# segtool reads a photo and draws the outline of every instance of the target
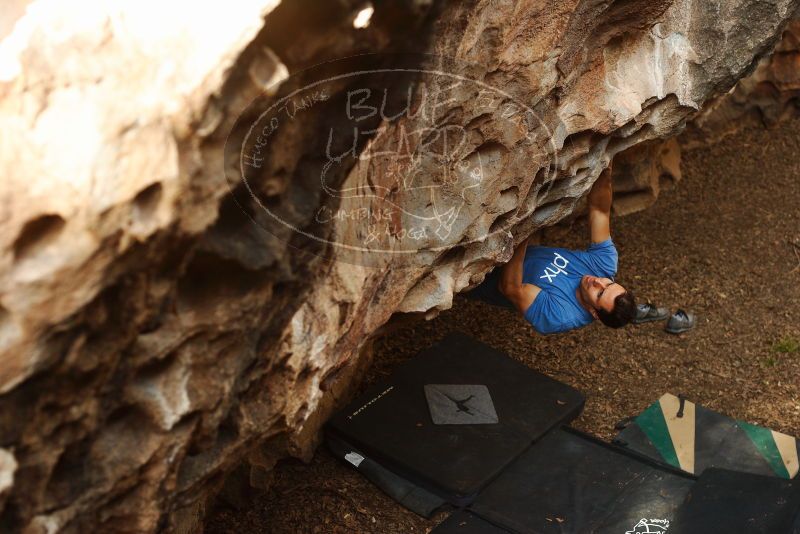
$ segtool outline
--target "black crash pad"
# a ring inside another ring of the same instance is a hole
[[[326,441],[329,448],[335,456],[353,466],[365,477],[381,489],[396,501],[410,510],[424,517],[431,517],[435,511],[445,504],[444,499],[385,468],[362,451],[334,435],[328,435]]]
[[[792,532],[800,507],[800,486],[798,482],[785,480],[771,476],[764,476],[708,467],[703,473],[691,490],[685,502],[678,510],[668,534],[703,534],[714,533],[759,534],[782,534]]]
[[[520,533],[606,533],[610,534],[666,532],[678,508],[694,483],[694,477],[635,453],[564,427],[549,433],[504,470],[480,495],[470,507],[471,511],[490,522]]]
[[[532,370],[497,350],[462,334],[452,334],[398,367],[389,379],[370,388],[333,417],[325,428],[327,432],[351,445],[388,470],[459,505],[468,504],[483,487],[532,443],[550,430],[576,417],[583,406],[583,396],[576,390]],[[447,399],[450,403],[451,416],[440,412],[436,425],[431,413],[447,409]],[[469,424],[469,413],[475,414],[475,424]]]
[[[510,531],[496,526],[465,510],[459,510],[450,515],[448,518],[431,531],[431,534],[509,534]]]

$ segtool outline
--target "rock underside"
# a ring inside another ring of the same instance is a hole
[[[655,202],[659,189],[680,179],[679,148],[673,137],[687,125],[693,142],[703,142],[751,119],[773,121],[795,109],[800,88],[798,0],[734,0],[720,4],[660,0],[543,2],[396,0],[379,4],[366,28],[353,27],[363,2],[249,0],[224,6],[195,4],[189,17],[182,7],[146,2],[94,4],[15,0],[0,21],[0,159],[4,180],[0,194],[0,531],[79,532],[95,527],[114,532],[192,531],[229,473],[238,467],[254,486],[267,484],[273,463],[287,455],[308,459],[317,443],[319,426],[350,391],[370,359],[370,341],[394,317],[434,314],[451,306],[453,294],[474,286],[526,236],[581,214],[583,196],[613,157],[617,215],[639,210]],[[264,111],[312,85],[320,89],[282,115],[281,127],[245,169],[233,158]],[[365,86],[402,88],[411,80],[408,107],[395,117],[372,113],[379,103],[366,97]],[[398,139],[422,158],[376,157],[397,152]],[[440,150],[444,130],[457,133],[456,146]],[[377,220],[319,214],[387,213]],[[397,176],[424,177],[425,188],[413,187]],[[348,56],[327,70],[315,64]],[[337,75],[378,71],[367,79]],[[413,234],[413,222],[434,220]],[[318,86],[315,68],[328,77]],[[353,131],[336,139],[325,132]]]

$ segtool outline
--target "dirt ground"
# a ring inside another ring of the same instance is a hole
[[[683,181],[675,188],[664,192],[650,210],[612,221],[612,234],[620,252],[619,281],[634,291],[638,299],[695,312],[699,319],[695,330],[679,336],[664,333],[662,322],[614,330],[595,324],[574,332],[547,337],[537,336],[522,318],[508,311],[458,297],[453,308],[431,321],[416,324],[377,342],[375,361],[367,382],[387,375],[393,366],[453,330],[460,330],[502,350],[531,367],[577,388],[587,396],[585,411],[572,425],[606,439],[613,437],[615,421],[638,413],[665,392],[685,394],[689,399],[723,413],[800,437],[800,246],[800,119],[786,122],[770,130],[752,127],[709,147],[683,152]],[[207,521],[206,533],[420,533],[429,531],[447,515],[442,513],[427,521],[399,506],[321,447],[309,466],[290,459],[279,464],[274,473],[274,484],[268,493],[253,497],[252,504],[240,511],[220,504]],[[558,246],[583,247],[588,241],[586,225],[580,225]]]

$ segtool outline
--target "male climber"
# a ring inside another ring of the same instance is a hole
[[[527,240],[519,245],[508,263],[492,272],[469,296],[503,306],[517,308],[540,334],[558,333],[582,327],[597,319],[607,326],[617,328],[627,325],[636,315],[636,307],[633,294],[612,279],[617,272],[618,254],[610,235],[610,213],[612,198],[611,167],[603,171],[592,187],[588,197],[591,243],[585,251],[529,245]]]

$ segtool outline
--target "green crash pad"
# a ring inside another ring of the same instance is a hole
[[[762,427],[728,417],[685,399],[667,393],[627,424],[618,435],[615,442],[645,455],[699,476],[706,468],[713,467],[749,473],[775,476],[791,480],[797,474],[799,450],[797,440],[793,437]]]

